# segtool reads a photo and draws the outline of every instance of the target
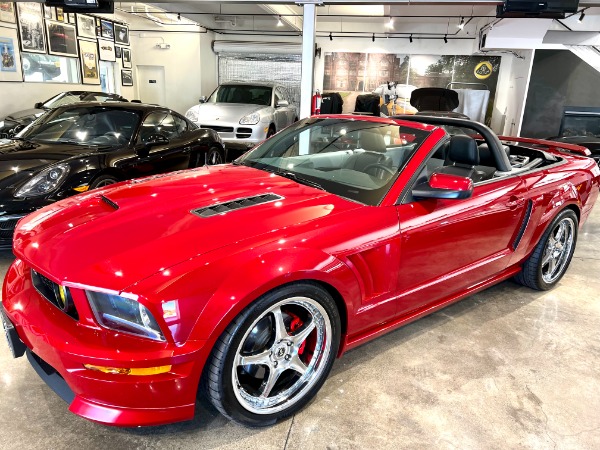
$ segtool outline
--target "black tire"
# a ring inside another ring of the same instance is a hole
[[[96,178],[90,183],[90,190],[98,188],[103,187],[119,182],[120,181],[116,178],[110,175],[101,175]]]
[[[202,379],[202,391],[216,408],[227,418],[247,426],[257,427],[270,425],[295,413],[305,406],[316,394],[328,376],[338,351],[341,332],[340,316],[334,301],[327,291],[312,282],[293,284],[277,289],[261,297],[242,311],[217,340],[205,367]],[[273,377],[274,381],[265,396],[261,398]],[[242,360],[254,357],[253,361],[243,364]],[[283,340],[278,332],[284,325]],[[261,406],[251,400],[264,402],[266,406]],[[278,310],[280,321],[275,318]],[[301,317],[311,320],[302,322]],[[296,361],[303,363],[296,367]],[[259,362],[257,357],[265,358]],[[306,308],[312,309],[312,314]]]
[[[521,272],[515,276],[515,282],[537,290],[549,290],[557,284],[565,273],[571,261],[577,241],[578,220],[574,211],[570,209],[564,209],[554,218],[529,257],[524,263]],[[564,240],[562,235],[557,241],[558,231],[563,226]],[[554,259],[554,269],[551,267]]]
[[[267,133],[266,138],[267,139],[276,134],[275,126],[271,124]]]
[[[225,162],[225,158],[223,154],[222,150],[217,147],[211,147],[207,152],[205,156],[205,165],[213,165],[222,164]]]

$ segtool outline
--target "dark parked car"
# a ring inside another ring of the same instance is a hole
[[[61,107],[49,112],[32,123],[9,142],[0,145],[0,247],[11,246],[12,234],[17,220],[35,210],[66,197],[123,180],[210,164],[218,164],[224,161],[224,147],[216,131],[200,128],[182,116],[168,109],[147,105],[127,103],[86,103]]]
[[[127,102],[128,100],[119,95],[100,92],[80,91],[69,91],[58,94],[43,102],[39,102],[35,104],[33,109],[27,109],[13,113],[0,120],[0,138],[5,139],[15,135],[19,131],[47,111],[58,107],[76,103],[89,102]]]
[[[590,157],[594,159],[600,167],[600,136],[595,136],[583,135],[581,136],[566,136],[549,138],[549,140],[564,143],[572,144],[585,147],[589,149],[591,153]]]

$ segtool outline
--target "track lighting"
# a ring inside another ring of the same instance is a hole
[[[461,17],[460,22],[458,26],[458,28],[462,30],[464,28],[465,24],[464,17]]]
[[[333,39],[332,32],[330,32],[329,36],[329,40],[332,41]]]
[[[283,27],[284,25],[284,23],[282,21],[281,16],[278,17],[277,27]]]
[[[375,42],[375,34],[373,33],[372,37],[372,41]]]
[[[409,37],[409,42],[412,43],[413,41],[412,33]]]
[[[445,35],[443,39],[445,43],[448,43],[447,35]]]
[[[585,16],[584,10],[582,10],[581,14],[578,20],[578,23],[581,23],[583,20]]]

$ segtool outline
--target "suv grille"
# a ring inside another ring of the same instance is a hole
[[[204,125],[200,125],[200,128],[206,128],[211,129],[217,132],[231,133],[235,130],[234,129],[233,127],[221,126]]]
[[[191,212],[199,217],[206,218],[227,213],[232,211],[275,201],[282,200],[284,197],[274,194],[263,194],[256,196],[237,199],[232,201],[213,205],[206,207],[193,210]]]
[[[58,308],[77,321],[79,318],[78,313],[73,302],[69,289],[61,286],[33,270],[31,268],[31,274],[33,285],[38,292],[51,303]]]

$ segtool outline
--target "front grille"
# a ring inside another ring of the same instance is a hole
[[[254,206],[261,204],[278,201],[283,199],[282,196],[274,194],[263,194],[261,195],[238,199],[228,202],[213,205],[206,207],[193,210],[191,212],[196,215],[203,218],[208,218],[213,216],[220,215],[236,210]]]
[[[246,138],[250,138],[252,134],[252,129],[250,128],[243,128],[241,127],[237,129],[236,137],[239,138],[243,139]]]
[[[200,128],[206,128],[211,129],[217,132],[230,133],[234,131],[233,127],[222,126],[204,125],[200,125]]]
[[[2,221],[0,221],[0,230],[8,230],[13,231],[19,219],[17,218],[18,219],[13,219]]]
[[[75,320],[79,319],[78,313],[73,302],[69,288],[62,287],[32,269],[31,270],[31,274],[33,285],[38,292],[46,299],[55,306],[64,312]],[[63,295],[61,297],[61,287],[63,291]]]

